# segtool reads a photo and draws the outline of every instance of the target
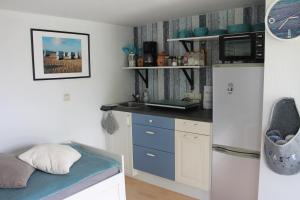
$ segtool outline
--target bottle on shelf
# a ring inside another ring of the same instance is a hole
[[[206,66],[207,64],[207,50],[205,46],[205,43],[203,43],[200,45],[199,56],[199,66]]]
[[[136,67],[136,57],[134,53],[129,53],[128,56],[128,66],[131,67]]]

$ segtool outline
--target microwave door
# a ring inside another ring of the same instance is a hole
[[[241,35],[229,35],[220,37],[220,60],[223,61],[249,61],[254,59],[255,57],[255,39],[252,34],[245,34]]]

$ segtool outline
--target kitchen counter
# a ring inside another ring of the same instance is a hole
[[[144,114],[160,116],[182,119],[207,122],[212,122],[212,110],[204,110],[200,108],[196,108],[187,110],[182,110],[166,108],[158,108],[145,106],[137,107],[133,108],[133,107],[118,106],[114,108],[113,109],[113,110],[126,112]]]

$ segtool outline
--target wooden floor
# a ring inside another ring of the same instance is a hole
[[[128,177],[126,177],[126,192],[127,200],[195,200],[195,199],[167,190],[138,180]]]

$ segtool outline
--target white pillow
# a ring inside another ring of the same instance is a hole
[[[74,163],[80,159],[81,155],[81,154],[71,147],[67,145],[53,144],[45,144],[41,145],[38,145],[19,155],[19,159],[27,163],[35,168],[48,173],[55,174],[65,174],[69,173],[71,167]]]

